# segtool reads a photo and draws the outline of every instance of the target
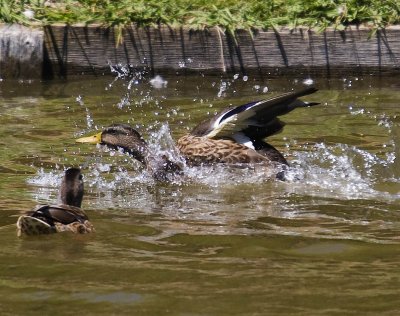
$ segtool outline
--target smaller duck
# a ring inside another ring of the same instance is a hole
[[[61,185],[60,192],[61,204],[53,205],[39,205],[17,219],[17,235],[35,235],[48,234],[67,231],[74,233],[82,234],[94,232],[94,228],[84,211],[81,208],[84,190],[83,177],[79,168],[68,168],[65,172]]]

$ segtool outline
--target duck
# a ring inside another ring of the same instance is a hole
[[[219,163],[252,165],[260,163],[272,168],[279,166],[284,167],[289,165],[283,154],[263,140],[268,137],[279,133],[285,125],[278,117],[286,114],[297,108],[315,106],[318,102],[305,102],[298,98],[315,93],[318,89],[312,85],[301,90],[289,92],[263,100],[255,101],[239,106],[226,108],[213,116],[202,121],[189,133],[178,139],[176,147],[189,166],[194,166]],[[163,180],[168,173],[182,173],[182,165],[172,161],[167,156],[156,157],[149,152],[147,143],[138,131],[126,124],[114,124],[107,127],[97,134],[76,139],[78,143],[100,144],[114,149],[118,148],[129,154],[142,163],[151,171],[154,177]],[[276,176],[281,179],[281,171]]]
[[[94,232],[94,228],[88,217],[81,207],[84,191],[83,177],[80,168],[69,168],[64,173],[60,189],[60,196],[61,204],[49,205],[39,205],[19,217],[16,224],[18,236],[27,235],[27,236],[49,234],[61,232],[70,232],[78,234],[84,234]]]

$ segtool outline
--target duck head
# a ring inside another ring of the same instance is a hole
[[[102,131],[94,135],[77,139],[76,142],[80,143],[101,144],[113,149],[121,149],[125,152],[131,155],[140,162],[145,164],[145,160],[147,151],[147,144],[140,134],[139,132],[138,132],[130,126],[125,124],[115,124],[105,128],[103,131]]]
[[[101,144],[113,149],[121,149],[142,163],[150,172],[156,180],[163,181],[168,181],[171,174],[178,174],[183,170],[181,165],[170,160],[164,155],[159,157],[150,153],[146,142],[140,134],[140,133],[130,126],[126,124],[114,124],[104,129],[100,132],[94,135],[77,139],[76,142],[80,143]]]

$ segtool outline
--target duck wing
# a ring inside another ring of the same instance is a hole
[[[206,120],[194,128],[191,134],[195,136],[214,138],[231,138],[235,139],[239,138],[261,139],[279,132],[283,128],[284,124],[277,117],[286,114],[299,107],[306,107],[318,104],[305,102],[297,99],[300,97],[311,94],[318,90],[314,87],[309,87],[302,90],[286,93],[269,99],[252,102],[232,108],[225,109],[210,120]],[[242,141],[238,139],[238,143]]]
[[[53,226],[55,222],[57,222],[66,225],[70,224],[74,222],[79,222],[84,223],[88,218],[84,211],[80,208],[68,205],[60,204],[58,205],[42,205],[38,206],[34,209],[26,214],[26,215],[37,218]]]

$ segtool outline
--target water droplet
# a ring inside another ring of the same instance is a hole
[[[314,80],[310,78],[303,80],[303,84],[307,85],[311,85],[314,84]]]
[[[168,87],[167,86],[168,81],[164,80],[161,76],[157,75],[149,81],[153,88],[159,89],[164,88]]]

